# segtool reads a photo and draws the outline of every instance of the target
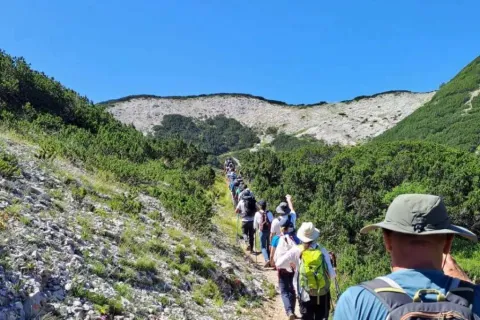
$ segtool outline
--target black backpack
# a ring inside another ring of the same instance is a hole
[[[253,217],[255,214],[257,209],[256,206],[256,201],[254,197],[251,193],[250,191],[246,191],[245,194],[242,195],[242,199],[244,202],[244,208],[243,217],[247,216],[248,217]]]
[[[474,315],[471,308],[474,302],[475,289],[475,285],[458,279],[453,279],[448,293],[444,295],[436,290],[430,289],[424,289],[418,290],[413,299],[394,281],[386,277],[380,277],[371,281],[363,283],[361,286],[368,290],[380,300],[388,310],[387,320],[437,320],[441,319],[458,320],[480,320],[480,318]],[[437,301],[433,302],[425,302],[421,300],[425,294],[437,294]]]

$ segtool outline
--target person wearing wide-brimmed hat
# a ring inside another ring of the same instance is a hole
[[[298,246],[294,246],[288,251],[276,260],[277,268],[282,268],[290,266],[294,267],[296,274],[294,280],[296,284],[297,295],[299,299],[300,311],[302,315],[302,319],[311,320],[328,319],[330,308],[330,279],[336,278],[336,274],[331,262],[329,252],[317,242],[321,232],[310,222],[304,222],[297,231],[297,237],[302,243]]]
[[[391,258],[392,273],[383,277],[350,288],[342,294],[335,310],[334,319],[402,319],[407,314],[422,314],[429,313],[429,318],[433,318],[434,313],[447,319],[480,319],[480,286],[474,286],[449,254],[455,234],[475,242],[478,240],[477,236],[465,228],[451,224],[444,202],[439,196],[424,194],[404,194],[395,198],[388,208],[384,221],[363,228],[360,233],[366,233],[376,229],[382,229],[384,245]]]

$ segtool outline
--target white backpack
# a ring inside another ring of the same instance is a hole
[[[274,260],[276,265],[278,259],[282,256],[289,250],[293,247],[297,245],[296,244],[291,237],[292,236],[286,235],[281,235],[280,238],[274,254]],[[286,268],[288,269],[286,270],[290,269],[292,268]]]

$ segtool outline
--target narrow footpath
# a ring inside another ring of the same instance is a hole
[[[246,246],[242,245],[241,241],[238,242],[235,240],[237,235],[241,238],[241,227],[236,225],[236,215],[231,200],[229,191],[224,179],[217,179],[215,188],[217,193],[217,206],[218,214],[216,223],[220,225],[222,230],[226,231],[227,236],[232,239],[232,244],[240,247],[243,251],[245,259],[249,261],[256,269],[261,270],[265,280],[275,288],[275,296],[271,299],[264,302],[262,306],[256,313],[259,319],[268,320],[272,319],[279,320],[287,319],[280,293],[278,282],[277,272],[272,268],[263,268],[264,260],[258,244],[255,252],[259,252],[257,256],[250,252],[246,251]],[[297,302],[295,314],[299,316],[300,314]],[[259,238],[257,233],[256,243],[259,244]]]

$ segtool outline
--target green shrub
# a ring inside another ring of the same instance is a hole
[[[132,291],[132,287],[129,284],[125,283],[115,283],[114,286],[115,291],[121,296],[127,299],[131,299],[133,290]]]
[[[71,189],[71,193],[74,200],[82,203],[87,194],[87,190],[83,187],[74,187]]]
[[[276,127],[268,127],[265,132],[265,134],[270,135],[276,135],[278,132],[278,128]]]
[[[18,166],[18,162],[15,156],[7,153],[1,150],[0,151],[0,176],[2,176],[6,178],[10,178],[14,176],[20,175],[20,171]]]
[[[156,268],[157,264],[155,260],[148,256],[145,255],[140,257],[136,260],[134,265],[137,270],[141,271],[156,272]]]
[[[239,150],[252,147],[256,143],[260,142],[254,131],[251,128],[244,126],[237,120],[220,115],[202,121],[176,114],[164,115],[161,125],[154,127],[155,136],[163,138],[178,137],[197,146],[202,150],[209,154],[218,155],[235,150]]]
[[[123,311],[123,307],[120,299],[108,298],[98,293],[85,289],[78,285],[74,285],[72,289],[72,296],[80,298],[84,298],[88,300],[95,305],[97,310],[101,311],[106,314],[115,315],[120,315]]]
[[[213,300],[214,304],[217,306],[222,306],[224,302],[220,291],[217,285],[211,280],[209,280],[203,284],[199,286],[195,286],[193,292],[193,298],[196,303],[200,305],[205,305],[205,299],[209,299]]]

